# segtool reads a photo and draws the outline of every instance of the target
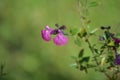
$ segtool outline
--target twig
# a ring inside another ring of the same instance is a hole
[[[94,56],[95,54],[94,55],[94,50],[89,40],[87,38],[86,42],[87,42],[90,49],[94,57],[93,57],[97,65],[99,66],[99,62],[98,62],[96,57]]]
[[[80,17],[80,22],[81,20],[82,27],[85,27],[85,25],[82,14],[82,11],[81,6],[82,8],[80,0],[78,0],[78,9]]]

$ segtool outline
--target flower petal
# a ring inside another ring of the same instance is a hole
[[[59,33],[53,40],[55,44],[59,46],[60,45],[66,45],[68,41],[68,39],[63,33]]]
[[[46,29],[41,31],[42,37],[45,41],[50,41],[51,39],[51,32],[54,30],[48,26],[47,26],[44,28]]]
[[[43,30],[41,31],[42,37],[45,41],[50,41],[51,40],[51,36],[49,31],[47,30]]]

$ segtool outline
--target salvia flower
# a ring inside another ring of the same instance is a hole
[[[68,41],[68,38],[60,31],[53,40],[56,45],[66,45]]]
[[[116,57],[114,61],[115,66],[116,65],[120,65],[120,57],[118,53],[116,53]]]
[[[50,41],[51,39],[51,32],[54,30],[48,26],[47,26],[44,28],[46,29],[41,31],[42,37],[45,41]]]
[[[62,26],[61,27],[57,29],[53,29],[48,26],[47,26],[44,28],[46,29],[41,31],[42,37],[45,41],[50,41],[51,39],[51,35],[57,35],[53,38],[53,42],[57,45],[59,46],[60,45],[66,45],[68,41],[68,38],[64,35],[63,30],[67,29],[66,28],[64,25]]]

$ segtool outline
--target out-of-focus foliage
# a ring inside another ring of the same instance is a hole
[[[58,47],[53,44],[53,42],[49,42],[47,43],[43,41],[40,35],[40,31],[44,28],[45,25],[49,25],[53,28],[55,23],[64,24],[66,25],[68,29],[71,27],[77,28],[81,27],[77,5],[77,0],[0,0],[0,65],[4,65],[4,72],[7,74],[1,79],[6,80],[81,80],[103,80],[104,76],[99,73],[95,73],[92,71],[89,72],[87,76],[77,70],[70,67],[69,65],[74,62],[71,58],[71,56],[76,56],[79,50],[79,47],[74,44],[72,39],[70,36],[68,45],[62,47]],[[120,12],[119,7],[120,9],[120,4],[119,6],[120,1],[118,0],[97,0],[100,4],[100,6],[94,7],[96,8],[92,7],[91,6],[89,14],[92,21],[91,25],[92,25],[91,29],[96,28],[94,27],[99,27],[102,25],[109,25],[113,26],[113,31],[117,31],[119,27],[118,26],[120,22],[119,16]],[[84,52],[89,54],[89,49],[88,52]],[[94,1],[96,0],[91,0]]]

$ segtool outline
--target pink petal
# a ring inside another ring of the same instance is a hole
[[[66,45],[68,41],[68,39],[63,33],[59,33],[53,40],[55,44],[59,46],[60,45]]]
[[[54,30],[48,26],[45,26],[45,29],[51,32],[52,31]]]
[[[50,41],[51,39],[50,31],[46,30],[43,30],[41,31],[42,37],[45,41]]]
[[[44,28],[46,29],[41,31],[42,37],[45,41],[50,41],[51,39],[51,32],[54,30],[48,26],[47,26]]]

